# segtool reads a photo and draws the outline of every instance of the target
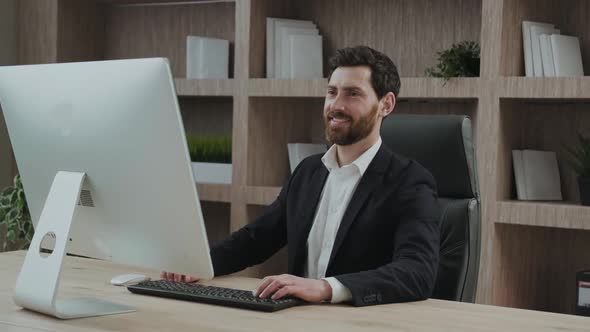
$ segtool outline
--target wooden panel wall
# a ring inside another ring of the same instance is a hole
[[[57,46],[58,30],[57,26],[58,12],[58,0],[18,0],[18,21],[17,56],[19,64],[27,64],[50,63],[56,62],[57,58]]]
[[[105,25],[105,8],[104,4],[86,0],[82,1],[78,0],[60,0],[58,10],[58,32],[57,55],[57,62],[95,61],[104,59]]]
[[[445,50],[453,43],[465,40],[480,41],[482,5],[480,0],[433,1],[427,0],[406,1],[402,0],[359,0],[325,1],[303,0],[297,2],[296,14],[292,18],[310,20],[318,25],[319,33],[323,35],[324,69],[326,76],[328,72],[327,60],[339,48],[360,45],[366,45],[388,54],[397,65],[402,77],[422,77],[426,68],[435,65],[437,56],[435,52]]]
[[[109,59],[155,57],[167,57],[170,61],[174,77],[186,77],[186,36],[191,35],[225,39],[230,40],[230,77],[233,77],[233,58],[235,27],[235,3],[228,2],[224,3],[189,4],[158,6],[109,6],[106,13],[106,28],[105,57]],[[166,25],[166,29],[160,28]]]

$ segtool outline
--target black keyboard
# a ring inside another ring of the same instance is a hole
[[[277,300],[273,300],[269,298],[263,299],[254,296],[251,291],[246,291],[242,290],[202,285],[194,283],[179,282],[163,280],[145,281],[126,288],[133,293],[142,294],[184,300],[236,307],[254,310],[270,312],[281,310],[304,303],[302,300],[291,297],[287,297]]]

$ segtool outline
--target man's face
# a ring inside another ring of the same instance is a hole
[[[356,66],[352,67],[339,67],[333,72],[329,82],[324,107],[325,137],[330,144],[345,145],[351,145],[369,136],[375,128],[378,121],[379,101],[376,94],[371,85],[370,80],[371,72],[369,66]]]

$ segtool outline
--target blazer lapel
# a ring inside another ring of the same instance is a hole
[[[332,262],[342,243],[350,227],[356,218],[359,212],[378,184],[382,183],[382,179],[391,159],[392,154],[383,143],[361,179],[351,199],[340,224],[331,253],[327,269],[328,271]]]

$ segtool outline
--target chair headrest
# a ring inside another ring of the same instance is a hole
[[[381,135],[384,144],[396,153],[415,160],[431,172],[436,180],[440,197],[457,198],[465,198],[478,197],[478,186],[476,172],[476,165],[472,134],[471,121],[469,117],[464,115],[425,115],[403,114],[393,114],[384,119],[381,129]]]

